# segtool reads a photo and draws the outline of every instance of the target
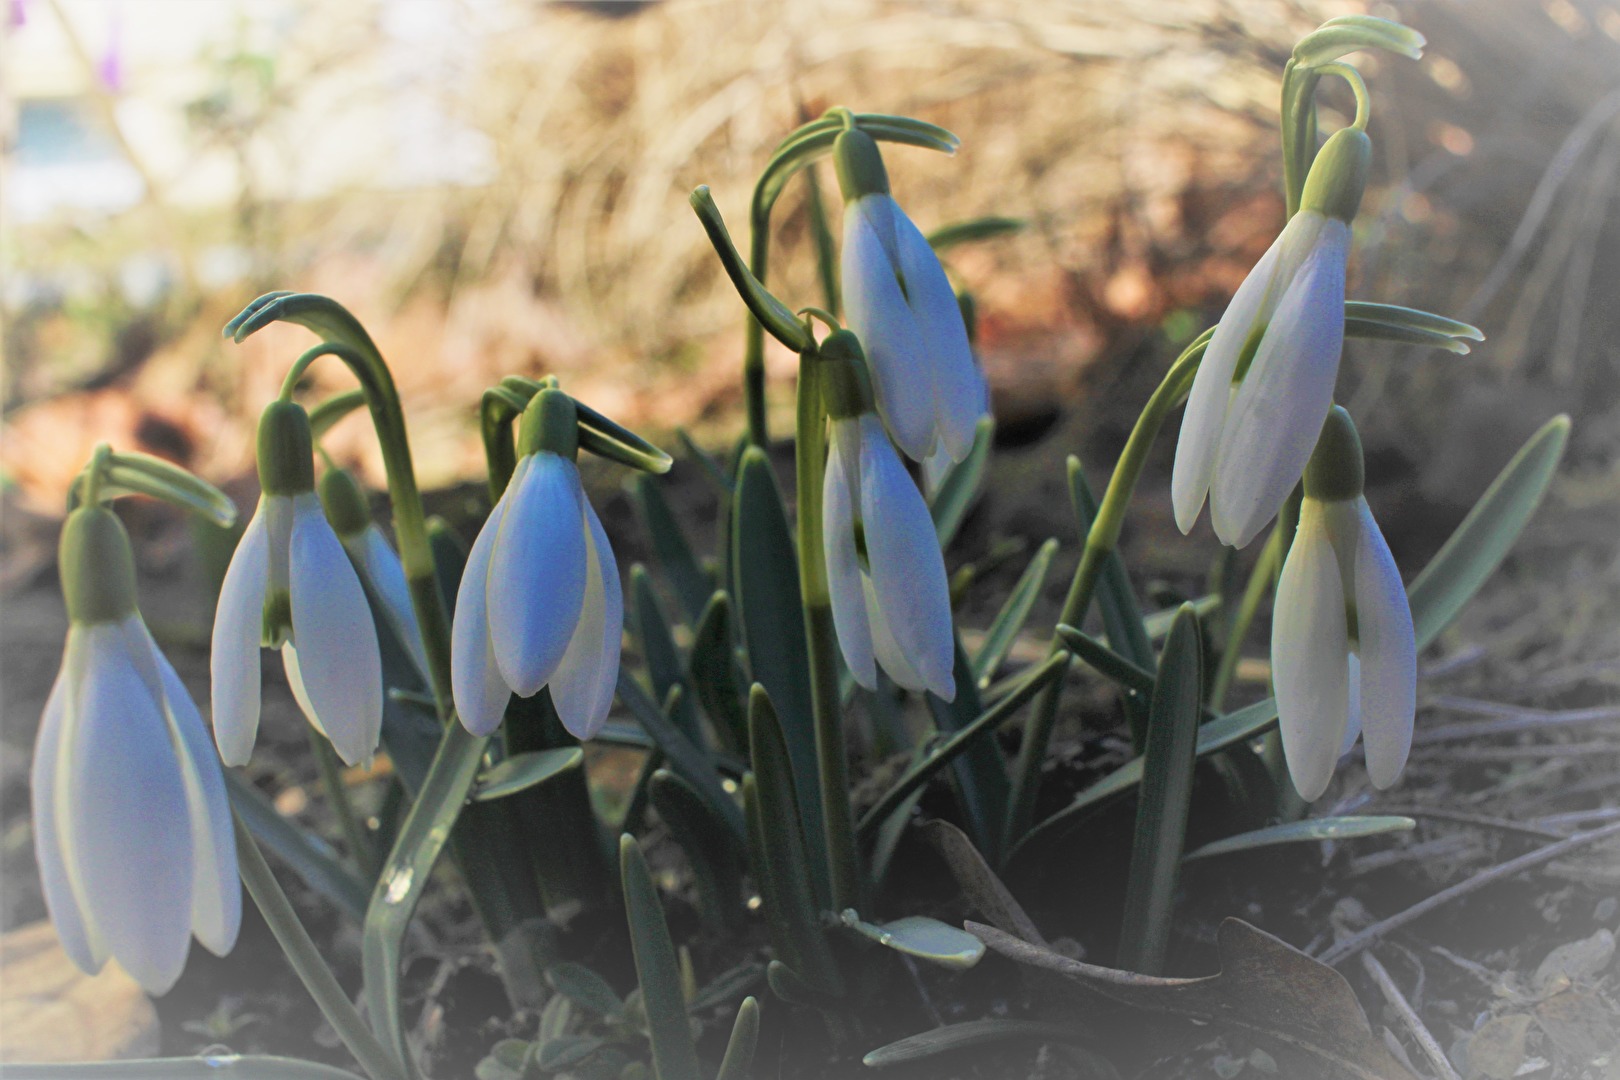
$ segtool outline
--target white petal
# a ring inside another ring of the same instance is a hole
[[[150,993],[161,994],[171,987],[184,967],[191,930],[192,849],[184,781],[173,748],[162,703],[134,662],[125,628],[108,623],[92,627],[80,704],[83,710],[67,752],[66,789],[58,793],[58,808],[66,808],[62,840],[84,910],[111,954]]]
[[[294,645],[298,648],[297,661],[312,712],[320,717],[321,726],[342,759],[352,766],[372,757],[380,739],[383,700],[380,654],[371,612],[358,577],[313,493],[298,496],[290,546],[290,588]]]
[[[472,547],[459,584],[452,628],[452,695],[460,721],[473,734],[483,736],[493,733],[502,720],[511,692],[501,675],[494,658],[486,607],[486,590],[490,560],[500,525],[509,504],[512,487],[511,482],[492,510]],[[514,473],[513,481],[517,480],[531,459],[525,457]]]
[[[1316,245],[1281,300],[1257,352],[1251,370],[1234,395],[1217,451],[1211,498],[1212,523],[1223,543],[1243,548],[1270,521],[1301,476],[1317,441],[1332,400],[1343,341],[1347,226],[1335,219],[1324,225]]]
[[[514,478],[512,501],[500,524],[490,566],[486,596],[491,637],[500,671],[513,692],[525,697],[535,693],[551,679],[563,657],[577,625],[585,593],[587,560],[583,523],[583,495],[576,465],[551,452],[540,452],[520,481]]]
[[[884,617],[902,651],[930,691],[946,701],[954,699],[954,640],[947,579],[933,521],[919,492],[873,416],[861,418],[861,512],[872,583]]]
[[[211,643],[211,687],[213,727],[220,757],[227,765],[244,765],[250,759],[260,715],[261,648],[263,616],[269,569],[266,499],[261,498],[255,513],[236,548],[223,581],[217,603]]]
[[[1316,502],[1307,499],[1302,508],[1298,530],[1277,585],[1271,648],[1273,673],[1285,757],[1297,791],[1308,801],[1320,797],[1332,777],[1348,716],[1348,644],[1343,589],[1337,562]]]
[[[925,679],[917,672],[895,636],[870,577],[862,572],[860,579],[867,618],[871,631],[873,653],[877,663],[895,684],[906,690],[921,693],[929,689]]]
[[[851,488],[850,463],[846,465],[848,440],[839,437],[840,433],[854,434],[856,422],[845,420],[833,423],[835,435],[829,452],[823,484],[823,539],[833,621],[841,652],[854,680],[867,690],[875,690],[877,685],[873,646],[854,535],[854,512]]]
[[[1381,790],[1396,783],[1404,767],[1412,740],[1416,686],[1416,655],[1414,631],[1408,599],[1397,566],[1364,500],[1359,500],[1362,525],[1356,555],[1355,602],[1357,613],[1361,678],[1360,687],[1367,768],[1372,783]]]
[[[877,405],[900,447],[912,458],[921,461],[932,451],[936,438],[935,397],[924,352],[924,339],[896,275],[897,269],[883,235],[895,236],[896,207],[888,196],[868,195],[846,206],[844,244],[841,258],[843,298],[847,323],[861,340],[870,371]]]
[[[376,525],[372,524],[361,534],[361,564],[366,581],[375,592],[396,636],[408,654],[418,673],[425,680],[429,678],[426,656],[408,584],[400,559]]]
[[[219,760],[213,751],[199,712],[184,684],[142,624],[141,632],[159,672],[173,741],[181,768],[188,807],[193,859],[192,898],[192,933],[214,954],[224,956],[235,944],[241,920],[241,892],[232,817]]]
[[[618,677],[624,625],[623,593],[611,545],[598,517],[588,499],[583,501],[588,549],[586,591],[579,622],[561,663],[549,683],[552,701],[566,730],[582,740],[591,738],[601,729],[611,707]]]
[[[1352,651],[1348,660],[1348,706],[1347,721],[1344,735],[1341,741],[1339,755],[1342,757],[1352,751],[1362,732],[1360,703],[1361,689],[1360,661],[1356,654]]]
[[[926,376],[933,387],[935,420],[941,442],[954,460],[961,461],[972,448],[978,419],[984,414],[985,384],[973,358],[959,303],[943,268],[924,236],[897,205],[892,214],[908,299],[920,333]]]
[[[64,743],[70,744],[75,724],[69,716],[69,701],[77,696],[71,684],[83,663],[74,661],[83,654],[85,628],[70,625],[62,663],[45,708],[35,746],[30,781],[34,846],[47,908],[65,952],[80,969],[93,975],[104,964],[105,952],[94,947],[91,929],[76,898],[63,851],[58,809],[63,770],[66,763],[61,752]]]
[[[1297,245],[1300,227],[1293,224],[1309,217],[1305,214],[1296,214],[1242,282],[1218,323],[1196,373],[1183,415],[1172,477],[1172,494],[1177,525],[1184,534],[1189,533],[1206,498],[1214,470],[1215,454],[1231,400],[1232,383],[1245,348],[1253,333],[1264,327],[1281,293],[1274,287],[1284,262],[1283,253]]]

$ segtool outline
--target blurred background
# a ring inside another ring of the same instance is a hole
[[[65,488],[97,440],[170,457],[251,501],[253,424],[309,335],[280,325],[233,346],[219,330],[253,296],[275,288],[331,294],[366,323],[398,377],[423,484],[479,494],[478,394],[504,374],[558,373],[571,393],[667,445],[677,425],[720,447],[739,431],[743,311],[685,200],[706,183],[741,242],[753,180],[782,136],[831,105],[916,116],[952,129],[963,142],[954,159],[903,147],[887,152],[896,195],[924,229],[991,213],[1027,219],[1023,233],[951,252],[951,271],[975,295],[1004,454],[972,546],[992,533],[1071,539],[1061,459],[1080,452],[1099,486],[1142,402],[1180,346],[1212,321],[1283,222],[1276,113],[1280,73],[1293,42],[1328,17],[1362,10],[1403,20],[1428,35],[1425,58],[1357,57],[1373,93],[1374,171],[1352,255],[1350,295],[1426,308],[1478,323],[1489,339],[1467,357],[1352,341],[1339,388],[1367,438],[1375,505],[1404,568],[1417,567],[1532,429],[1560,410],[1575,416],[1573,451],[1547,520],[1526,542],[1529,587],[1486,602],[1468,631],[1517,662],[1581,664],[1613,700],[1620,439],[1617,288],[1620,284],[1620,6],[1610,0],[1450,0],[1372,5],[1349,0],[650,0],[8,0],[0,10],[0,307],[4,410],[0,442],[0,735],[5,866],[32,874],[23,776],[64,628],[52,565]],[[205,700],[206,590],[166,590],[143,578],[142,606]],[[819,302],[802,182],[778,203],[772,288],[794,305]],[[1203,554],[1153,541],[1170,535],[1168,497],[1150,493],[1125,542],[1143,579],[1203,565]],[[132,506],[127,515],[155,581],[191,562],[191,539],[159,508]],[[380,489],[384,480],[370,428],[356,419],[333,430],[326,448]],[[37,891],[14,874],[0,898],[0,927],[43,917]],[[794,357],[769,355],[776,432],[788,430]],[[1324,129],[1342,124],[1352,103],[1340,85],[1324,85]],[[351,385],[336,364],[315,368],[312,399]],[[627,513],[614,541],[635,558]]]

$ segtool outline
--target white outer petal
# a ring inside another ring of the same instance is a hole
[[[472,547],[459,584],[452,628],[452,697],[461,722],[472,734],[483,736],[493,733],[501,722],[511,693],[496,664],[490,637],[486,600],[489,566],[500,524],[508,507],[512,487],[533,459],[526,457],[519,463],[507,488],[489,514]]]
[[[244,765],[250,759],[260,715],[261,649],[263,614],[269,571],[269,544],[265,498],[261,498],[255,513],[236,548],[223,581],[217,603],[211,643],[211,707],[215,739],[221,759],[228,765]]]
[[[1376,788],[1388,788],[1398,780],[1406,762],[1412,740],[1416,689],[1416,654],[1414,629],[1407,596],[1398,568],[1363,498],[1358,505],[1361,522],[1359,541],[1355,553],[1355,602],[1357,611],[1361,678],[1360,688],[1366,761],[1370,779]]]
[[[171,737],[185,784],[193,857],[192,900],[192,933],[215,955],[225,956],[236,942],[241,920],[241,890],[232,817],[222,771],[195,703],[168,659],[158,647],[143,623],[140,627],[141,639],[149,650],[161,684]]]
[[[1360,702],[1361,690],[1361,670],[1358,656],[1352,650],[1348,662],[1348,706],[1347,721],[1344,735],[1341,741],[1339,754],[1341,758],[1352,750],[1359,739],[1362,731]]]
[[[497,664],[512,691],[525,698],[535,693],[551,679],[563,657],[577,625],[585,593],[587,560],[583,521],[583,494],[576,466],[555,453],[537,452],[521,480],[514,477],[511,502],[500,524],[490,562],[486,596],[490,632]]]
[[[418,673],[425,681],[430,678],[421,633],[410,594],[410,589],[400,559],[376,525],[367,526],[360,539],[361,562],[365,578],[375,592],[397,638],[405,649]]]
[[[829,453],[823,483],[823,544],[827,568],[832,616],[841,652],[854,680],[867,690],[875,690],[877,685],[872,636],[855,543],[851,466],[858,468],[858,461],[847,463],[849,439],[839,436],[856,432],[856,421],[836,419],[833,423],[834,438]]]
[[[293,641],[298,650],[297,663],[312,712],[320,718],[320,725],[342,759],[351,766],[369,759],[375,752],[380,736],[383,706],[380,652],[370,609],[356,573],[313,493],[296,496],[289,559]]]
[[[877,663],[895,684],[906,690],[921,693],[929,689],[925,679],[915,670],[909,658],[897,640],[869,576],[862,572],[860,579],[867,618],[871,631],[873,652]]]
[[[841,255],[842,291],[847,323],[860,338],[870,371],[877,406],[900,448],[916,461],[925,459],[936,442],[935,397],[924,352],[924,339],[897,278],[889,247],[883,241],[884,231],[894,237],[897,212],[892,199],[885,195],[867,195],[846,206],[843,250]]]
[[[1234,547],[1245,547],[1272,518],[1300,478],[1316,444],[1331,404],[1342,350],[1344,327],[1345,266],[1349,239],[1347,226],[1336,218],[1323,226],[1316,245],[1282,298],[1256,354],[1251,370],[1235,393],[1218,445],[1211,495],[1212,524],[1221,540]]]
[[[1316,234],[1321,216],[1302,212],[1291,219],[1238,288],[1216,328],[1197,371],[1183,415],[1172,477],[1172,494],[1177,525],[1184,534],[1190,532],[1206,498],[1214,471],[1216,451],[1231,402],[1232,382],[1246,343],[1256,328],[1266,325],[1282,293],[1276,286],[1281,273],[1298,260],[1288,256]]]
[[[61,666],[44,710],[36,743],[30,781],[35,854],[47,907],[64,950],[79,969],[93,975],[105,962],[105,950],[94,943],[92,930],[75,894],[61,834],[59,808],[63,791],[62,778],[66,760],[61,753],[64,744],[71,745],[77,722],[69,703],[75,703],[83,666],[85,628],[70,625]]]
[[[1286,759],[1295,787],[1306,801],[1320,797],[1331,779],[1348,719],[1348,673],[1349,645],[1345,619],[1344,592],[1337,560],[1316,500],[1303,502],[1298,530],[1277,585],[1271,645],[1272,671],[1278,705],[1280,730]]]
[[[960,461],[971,451],[978,419],[985,413],[986,389],[973,357],[958,300],[931,245],[897,205],[893,213],[901,269],[907,285],[909,303],[920,333],[926,374],[934,396],[934,415],[940,442],[954,460]]]
[[[920,493],[873,416],[861,417],[861,514],[873,587],[886,623],[909,662],[931,692],[945,701],[954,700],[954,641],[948,583],[934,525]]]
[[[618,678],[624,626],[623,592],[611,544],[589,499],[583,500],[587,549],[587,581],[580,619],[560,665],[550,681],[551,699],[565,728],[582,741],[593,737],[603,726],[610,710]]]
[[[309,697],[300,668],[296,647],[290,640],[281,645],[280,654],[283,661],[284,671],[292,694],[301,712],[313,728],[330,742],[330,737],[326,731]]]
[[[184,779],[174,753],[160,693],[138,667],[131,645],[140,631],[125,624],[102,623],[88,628],[79,722],[70,745],[62,747],[68,758],[57,806],[64,809],[63,848],[75,868],[74,878],[82,907],[112,956],[150,993],[163,994],[175,983],[184,966],[191,936],[193,857]]]

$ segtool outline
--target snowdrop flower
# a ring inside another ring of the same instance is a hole
[[[877,664],[904,689],[930,692],[948,702],[956,696],[953,669],[955,652],[948,584],[933,522],[922,497],[872,408],[857,341],[849,331],[838,331],[822,344],[832,436],[823,487],[823,538],[833,620],[843,656],[857,684],[875,690]]]
[[[1272,636],[1273,672],[1285,758],[1297,790],[1309,801],[1324,793],[1338,759],[1362,736],[1370,781],[1380,789],[1393,785],[1400,776],[1410,748],[1415,708],[1416,656],[1413,619],[1399,571],[1362,495],[1363,469],[1360,442],[1347,412],[1334,406],[1304,476],[1305,492],[1296,535],[1278,582]]]
[[[136,609],[133,560],[127,535],[112,511],[90,504],[73,512],[64,527],[59,558],[70,625],[60,671],[47,702],[35,749],[31,778],[35,846],[45,899],[65,952],[82,971],[94,974],[112,957],[150,993],[163,994],[175,983],[185,965],[192,935],[218,956],[231,951],[242,915],[235,842],[222,773],[199,712],[174,670],[155,644]]]
[[[1239,288],[1218,325],[1197,372],[1184,413],[1171,484],[1176,520],[1183,534],[1191,530],[1207,496],[1214,530],[1222,542],[1241,549],[1271,520],[1303,472],[1331,403],[1343,343],[1345,272],[1352,220],[1362,197],[1370,145],[1363,131],[1346,127],[1329,138],[1315,160],[1305,186],[1301,207]]]
[[[847,320],[866,348],[878,409],[898,445],[911,459],[922,462],[942,448],[951,461],[961,461],[972,447],[977,419],[988,411],[988,395],[983,376],[975,365],[958,301],[931,246],[890,195],[887,174],[874,139],[853,127],[840,134],[835,144],[835,163],[845,206],[841,261],[843,301]]]
[[[566,729],[581,739],[592,737],[605,721],[616,687],[623,626],[623,595],[611,546],[595,511],[585,497],[577,468],[578,434],[575,403],[560,390],[547,388],[534,395],[522,416],[518,446],[522,455],[504,493],[492,510],[472,548],[459,587],[452,632],[452,690],[458,714],[469,731],[486,736],[498,728],[511,692],[527,698],[549,685],[552,701]]]
[[[427,680],[429,669],[409,586],[400,558],[371,516],[365,495],[352,473],[345,469],[333,467],[322,473],[318,486],[320,500],[328,520],[355,567],[363,584],[368,585],[397,639],[409,655],[418,673]]]
[[[263,495],[227,569],[218,602],[212,638],[212,695],[215,735],[221,758],[230,765],[246,764],[251,755],[260,715],[260,647],[279,648],[294,695],[311,724],[331,741],[339,756],[351,766],[371,758],[380,738],[383,703],[382,673],[377,636],[361,582],[325,516],[315,492],[308,414],[294,402],[276,401],[266,408],[259,427],[258,464]]]

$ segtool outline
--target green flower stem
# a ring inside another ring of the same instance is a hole
[[[1057,623],[1081,627],[1108,557],[1114,552],[1131,498],[1151,448],[1168,415],[1185,400],[1213,331],[1209,330],[1197,337],[1173,364],[1139,416],[1107,486],[1092,525],[1085,539],[1081,556]],[[1002,849],[1010,852],[1032,824],[1040,772],[1055,723],[1063,685],[1060,679],[1049,684],[1035,700],[1016,763]],[[1055,633],[1049,651],[1054,654],[1064,647]]]
[[[1244,640],[1267,594],[1280,567],[1283,529],[1274,527],[1249,577],[1223,646],[1218,667],[1211,683],[1208,707],[1216,712],[1220,711],[1234,679]]]
[[[372,1080],[406,1080],[407,1072],[402,1062],[391,1055],[369,1030],[322,957],[272,873],[246,824],[233,812],[240,877],[294,969],[333,1028]]]
[[[308,738],[327,798],[339,823],[351,860],[368,885],[375,880],[380,868],[379,857],[371,838],[364,829],[349,797],[342,775],[343,765],[329,740],[312,726],[307,726]]]
[[[1316,149],[1316,114],[1314,102],[1315,90],[1321,76],[1316,70],[1301,66],[1292,58],[1285,64],[1281,95],[1281,122],[1286,208],[1287,217],[1291,218],[1299,209],[1306,177]]]
[[[1349,84],[1355,97],[1356,111],[1351,127],[1357,130],[1365,131],[1370,115],[1370,97],[1368,89],[1358,70],[1347,64],[1340,62],[1331,62],[1317,66],[1314,70],[1319,75],[1337,75]]]
[[[819,356],[808,350],[801,357],[798,388],[796,454],[800,586],[804,606],[821,797],[823,805],[825,839],[834,911],[862,907],[862,891],[839,695],[836,634],[833,620],[823,541],[823,480],[826,463],[826,421]]]
[[[818,274],[827,310],[835,315],[840,309],[839,270],[836,250],[819,179],[815,167],[807,167],[804,171],[807,188],[807,213],[816,250]]]

